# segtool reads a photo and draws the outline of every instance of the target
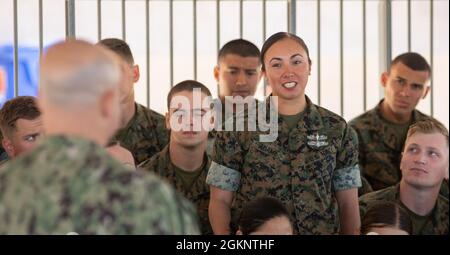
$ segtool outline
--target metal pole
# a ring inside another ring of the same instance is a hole
[[[193,0],[193,60],[194,64],[193,68],[194,80],[197,80],[197,0]]]
[[[262,8],[263,15],[262,20],[263,24],[263,43],[265,42],[266,38],[266,5],[266,0],[263,0],[262,5],[263,5]],[[264,97],[266,97],[268,96],[266,92],[267,92],[267,83],[266,79],[263,79],[264,89]]]
[[[147,68],[146,77],[146,85],[147,89],[146,98],[147,107],[150,108],[150,33],[149,28],[150,24],[149,19],[149,0],[145,0],[145,9],[146,25],[145,29],[146,29],[145,33],[146,37],[146,70]]]
[[[173,87],[173,68],[174,70],[173,63],[173,0],[170,0],[169,5],[169,20],[170,38],[170,86]]]
[[[431,0],[430,3],[430,63],[432,70],[430,74],[430,85],[431,89],[430,96],[430,105],[431,103],[430,110],[430,115],[434,117],[434,100],[433,77],[434,57],[433,58],[434,50],[433,44],[434,30],[434,21],[433,23],[434,15],[434,4],[433,0]]]
[[[75,0],[66,0],[65,5],[66,3],[66,38],[75,38]]]
[[[388,0],[386,3],[386,47],[386,64],[387,62],[388,66],[392,59],[392,13],[391,0]]]
[[[220,0],[216,0],[216,32],[216,38],[217,46],[216,44],[217,53],[217,55],[220,49]]]
[[[240,24],[239,28],[240,36],[241,40],[243,37],[243,0],[239,0],[239,4],[240,20]]]
[[[343,7],[343,2],[344,1],[340,0],[340,8],[339,6],[340,14],[340,41],[340,115],[343,116],[344,110],[344,77],[343,66],[344,62],[343,57],[344,59],[343,48],[343,14],[344,16]]]
[[[13,16],[14,44],[14,92],[14,97],[18,96],[19,89],[18,78],[18,28],[18,17],[17,4],[17,0],[13,0]]]
[[[266,0],[263,0],[262,3],[262,23],[263,21],[262,28],[263,32],[262,30],[263,43],[266,39],[266,25],[267,13],[266,4]]]
[[[411,51],[411,0],[408,0],[407,3],[407,26],[408,32],[407,36],[408,44],[408,51]]]
[[[101,4],[101,0],[97,0],[97,32],[98,32],[97,37],[98,41],[100,41],[102,37],[102,20],[101,22],[102,17]]]
[[[43,5],[42,0],[39,0],[39,5],[38,9],[39,15],[39,54],[40,58],[42,56],[43,48]]]
[[[362,4],[363,20],[363,106],[364,112],[366,111],[367,107],[367,72],[366,61],[367,61],[366,57],[367,52],[366,45],[366,41],[367,37],[366,32],[366,0],[363,0]]]
[[[379,5],[380,9],[380,17],[379,21],[380,23],[379,27],[380,31],[379,30],[380,46],[380,71],[388,71],[392,56],[392,48],[391,19],[391,1],[389,0],[387,1],[380,1]],[[384,96],[384,91],[382,87],[383,86],[379,86],[379,97],[381,100]]]
[[[318,74],[317,78],[318,82],[318,105],[321,105],[321,63],[320,58],[321,60],[321,31],[320,26],[321,28],[321,21],[320,23],[321,17],[320,12],[321,14],[320,7],[320,0],[317,0],[317,38],[318,46],[317,44],[318,53],[317,66]]]
[[[122,0],[121,5],[122,24],[122,38],[125,42],[126,40],[126,9],[125,0]]]
[[[217,57],[220,50],[220,0],[216,0],[216,43],[217,41],[216,47]],[[220,87],[218,83],[217,85],[217,94],[218,98],[220,94]]]
[[[288,6],[288,31],[291,33],[296,34],[296,0],[290,0],[287,2]]]

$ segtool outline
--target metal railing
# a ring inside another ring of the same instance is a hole
[[[293,33],[297,32],[298,9],[306,2],[316,2],[316,9],[317,25],[316,29],[317,39],[316,52],[317,58],[316,62],[317,78],[317,103],[322,105],[322,77],[321,60],[323,56],[321,50],[325,43],[320,39],[323,33],[321,8],[325,1],[319,0],[189,0],[167,0],[169,4],[169,34],[170,86],[174,85],[174,30],[173,26],[174,14],[173,3],[179,1],[190,1],[194,7],[191,11],[193,15],[193,65],[193,78],[197,80],[198,72],[198,41],[197,3],[201,1],[216,2],[216,20],[211,22],[216,22],[216,50],[218,51],[221,45],[221,4],[228,1],[239,2],[239,36],[244,38],[244,2],[260,2],[262,7],[262,33],[261,37],[264,42],[267,36],[267,2],[284,2],[286,6],[286,23],[288,30]],[[380,29],[379,40],[382,49],[380,55],[380,69],[385,70],[392,57],[392,0],[380,1]],[[126,9],[126,3],[132,1],[145,2],[145,33],[146,85],[147,89],[146,102],[150,107],[150,62],[151,58],[150,51],[150,40],[152,32],[150,28],[150,2],[157,0],[115,0],[121,2],[121,27],[122,39],[126,39],[127,33],[126,26],[127,22]],[[339,2],[339,105],[339,109],[333,109],[344,116],[345,88],[344,65],[346,54],[344,44],[344,33],[345,29],[343,19],[346,14],[344,8],[344,0],[334,0]],[[362,64],[363,107],[362,112],[368,109],[367,93],[367,44],[366,15],[367,11],[366,0],[358,0],[362,5],[361,11],[362,15],[362,29],[361,33],[362,41],[362,50],[361,54]],[[13,0],[14,64],[14,95],[18,95],[19,88],[18,69],[18,21],[17,0]],[[87,0],[65,0],[66,37],[77,37],[77,31],[75,25],[75,11],[78,2]],[[430,48],[430,62],[433,67],[433,42],[435,38],[433,18],[433,5],[436,0],[429,0],[430,6],[430,34],[429,38]],[[43,45],[43,0],[38,0],[39,26],[39,51],[42,55]],[[97,16],[97,38],[99,41],[102,37],[102,3],[113,0],[96,0]],[[407,0],[407,49],[411,51],[411,3],[415,0]],[[430,114],[434,115],[434,91],[432,88],[430,98]],[[383,97],[381,91],[379,97]]]

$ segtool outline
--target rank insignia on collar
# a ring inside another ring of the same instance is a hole
[[[329,144],[327,140],[328,139],[326,135],[319,135],[318,133],[314,133],[316,134],[307,135],[307,145],[313,147],[313,148],[317,148],[321,147],[326,146]]]

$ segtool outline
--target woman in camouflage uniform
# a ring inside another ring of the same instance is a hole
[[[263,45],[261,53],[262,70],[266,80],[273,90],[272,96],[278,97],[278,104],[275,108],[270,106],[271,97],[264,103],[258,106],[266,109],[266,113],[276,111],[280,117],[274,125],[278,125],[278,133],[273,142],[261,142],[258,137],[264,130],[221,132],[217,134],[211,165],[206,182],[211,186],[210,221],[215,234],[227,234],[235,231],[237,219],[244,204],[261,196],[271,196],[281,201],[289,211],[296,234],[358,234],[360,222],[358,209],[357,190],[361,183],[358,165],[358,151],[356,134],[347,124],[343,118],[313,103],[305,94],[305,90],[311,70],[311,62],[306,44],[297,35],[281,32],[271,36]],[[245,115],[243,120],[250,121],[251,116]]]

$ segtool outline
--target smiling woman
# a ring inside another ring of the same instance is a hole
[[[263,63],[262,69],[265,77],[273,92],[272,96],[278,96],[279,103],[280,105],[278,109],[279,113],[285,115],[293,115],[303,111],[306,101],[304,100],[305,90],[311,70],[311,62],[308,48],[302,39],[294,35],[286,33],[277,33],[270,37],[263,46],[261,54],[261,58]],[[288,103],[289,101],[298,103]]]
[[[357,142],[356,135],[342,117],[316,105],[305,95],[305,88],[308,82],[311,63],[307,46],[302,39],[293,34],[282,32],[270,36],[262,47],[261,61],[263,65],[263,74],[274,93],[260,107],[266,107],[266,112],[277,111],[281,117],[277,123],[279,132],[275,142],[265,143],[258,139],[262,131],[238,131],[217,133],[213,158],[207,181],[211,188],[210,221],[215,233],[223,234],[236,231],[237,223],[240,213],[245,205],[260,196],[271,196],[281,201],[293,221],[295,234],[334,234],[338,233],[357,234],[359,229],[357,190],[361,183],[357,161]],[[270,108],[272,97],[278,97],[278,106]],[[251,121],[249,116],[245,121]]]

